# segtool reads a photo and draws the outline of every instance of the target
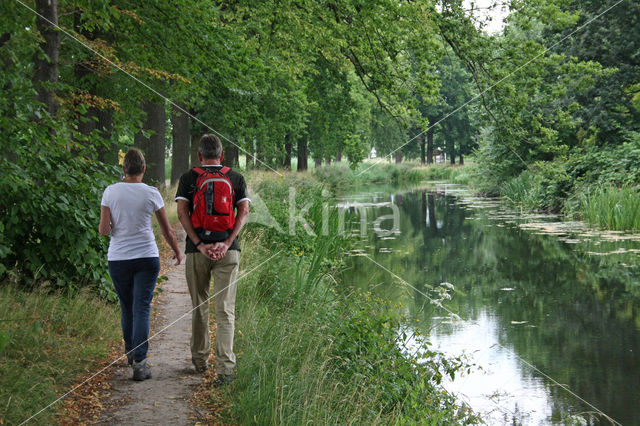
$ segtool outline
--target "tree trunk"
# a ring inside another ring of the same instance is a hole
[[[73,137],[76,144],[87,148],[91,148],[89,139],[92,133],[97,127],[97,121],[98,109],[92,106],[87,108],[85,113],[78,112],[77,119],[77,128],[79,133],[78,137]],[[94,72],[87,64],[83,63],[82,56],[76,60],[74,67],[74,76],[79,90],[82,91],[88,87],[88,94],[95,95],[96,90],[94,80],[85,78]],[[74,12],[74,25],[75,31],[89,40],[94,40],[93,36],[90,32],[82,30],[82,9],[76,8]],[[81,150],[78,146],[78,149],[74,149],[74,153],[79,155]]]
[[[288,171],[291,171],[292,149],[291,136],[292,135],[288,134],[285,137],[285,155],[283,163],[283,167]]]
[[[159,104],[144,100],[142,104],[142,109],[146,114],[146,118],[142,129],[151,133],[149,138],[145,137],[141,130],[134,137],[134,144],[144,153],[146,162],[146,172],[143,179],[145,183],[152,184],[158,186],[164,186],[165,182],[165,137],[166,117],[164,104]]]
[[[308,169],[308,162],[307,143],[306,139],[300,138],[297,143],[297,171],[303,171]]]
[[[113,109],[100,109],[92,106],[87,109],[86,113],[78,116],[78,132],[86,137],[78,142],[95,151],[98,161],[114,165],[118,163],[118,145],[112,141],[113,127]],[[105,90],[100,91],[96,82],[101,77],[100,72],[92,67],[89,63],[83,62],[82,57],[77,57],[74,66],[74,75],[78,83],[76,87],[81,90],[87,90],[91,96],[104,97]],[[95,40],[99,38],[105,40],[112,41],[113,38],[96,28],[90,31],[83,28],[84,19],[81,8],[76,8],[74,15],[74,25],[76,32],[80,33],[88,40]],[[86,149],[84,155],[88,155]]]
[[[451,165],[455,165],[455,147],[453,139],[449,137],[446,143],[446,147],[450,162]]]
[[[460,165],[464,165],[463,150],[463,143],[461,138],[459,149],[459,163]]]
[[[400,164],[402,161],[402,157],[403,159],[402,153],[400,151],[396,151],[395,156],[395,162],[396,164]]]
[[[2,71],[8,70],[13,65],[13,61],[8,56],[2,59]],[[17,159],[16,155],[8,148],[3,148],[2,151],[7,158],[12,162],[15,162]],[[10,107],[5,111],[5,118],[8,118],[10,120],[16,116],[15,109],[12,102]],[[0,48],[11,39],[11,33],[5,33],[0,36]],[[8,91],[12,89],[12,85],[9,80],[2,88],[3,91]]]
[[[318,168],[322,166],[322,159],[320,158],[314,158],[314,162],[315,168]]]
[[[238,147],[234,145],[229,143],[224,150],[224,156],[222,164],[229,167],[234,168],[239,167],[239,151]]]
[[[190,129],[189,116],[179,109],[172,105],[171,124],[172,122],[172,151],[171,172],[170,181],[172,185],[179,181],[181,175],[189,169],[190,145]]]
[[[433,164],[434,162],[433,154],[434,150],[433,143],[434,136],[434,132],[433,128],[432,128],[428,130],[427,135],[427,163],[429,164]]]
[[[330,165],[332,160],[331,161],[331,157],[330,159],[329,157],[325,159],[326,165]]]
[[[200,164],[197,153],[198,153],[198,145],[200,136],[192,133],[191,138],[190,163],[190,167],[195,167],[200,165]]]
[[[264,162],[261,157],[262,157],[261,149],[260,148],[260,144],[257,144],[256,147],[255,155],[255,159],[254,168],[258,169],[262,167]]]
[[[113,134],[113,110],[109,109],[97,110],[97,120],[96,128],[99,133],[101,143],[100,144],[97,149],[98,160],[104,163],[114,165],[118,164],[118,144],[112,140]]]
[[[341,162],[342,158],[342,150],[339,150],[336,156],[335,161],[336,162]]]
[[[57,0],[36,0],[36,11],[39,15],[36,19],[36,25],[41,35],[44,40],[40,44],[40,48],[46,57],[41,57],[41,52],[37,50],[34,56],[35,71],[34,76],[34,86],[36,90],[36,99],[44,104],[48,113],[52,116],[56,116],[58,107],[53,88],[50,86],[58,82],[59,72],[60,32],[55,27],[58,23]]]
[[[421,165],[425,165],[426,161],[425,152],[425,137],[424,132],[421,136],[420,134],[420,140],[419,144],[420,144]]]

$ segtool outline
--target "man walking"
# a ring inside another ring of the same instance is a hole
[[[221,164],[223,154],[220,139],[212,134],[204,134],[199,141],[198,156],[202,166],[190,170],[181,176],[175,200],[178,204],[178,217],[187,234],[186,247],[186,278],[193,306],[192,319],[192,334],[190,343],[193,363],[197,372],[205,372],[208,367],[207,362],[210,351],[209,316],[210,281],[213,274],[217,329],[215,354],[218,386],[233,381],[236,359],[233,349],[236,289],[240,250],[237,235],[248,220],[250,200],[247,195],[246,184],[242,175]]]

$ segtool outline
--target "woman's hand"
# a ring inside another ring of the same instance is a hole
[[[172,255],[172,259],[176,259],[176,261],[175,265],[177,266],[181,264],[183,258],[181,253],[180,250],[176,250],[178,251],[175,251],[173,257]]]

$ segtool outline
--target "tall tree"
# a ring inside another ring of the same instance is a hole
[[[57,0],[36,0],[36,11],[38,15],[36,19],[36,25],[43,39],[40,44],[41,52],[36,52],[34,56],[35,69],[34,76],[34,86],[36,90],[36,99],[44,104],[47,112],[52,116],[56,116],[58,109],[58,104],[53,86],[58,82],[59,74],[59,58],[61,41],[59,31],[55,28],[58,24],[58,4]]]
[[[183,173],[189,169],[189,163],[191,147],[191,141],[189,116],[176,106],[172,106],[171,120],[172,128],[172,148],[171,175],[170,179],[171,185],[175,184]]]
[[[165,111],[165,105],[156,101],[144,100],[141,107],[145,115],[145,119],[142,128],[135,134],[134,141],[135,145],[144,153],[146,161],[146,172],[144,176],[144,182],[150,184],[162,186],[165,184],[165,152],[166,148],[165,141],[166,120]]]

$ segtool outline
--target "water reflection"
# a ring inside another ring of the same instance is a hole
[[[452,391],[464,393],[473,408],[485,414],[489,424],[542,424],[567,421],[567,417],[594,410],[521,362],[518,357],[535,366],[622,424],[640,424],[640,302],[640,239],[636,236],[594,232],[581,225],[564,222],[553,216],[515,214],[494,201],[472,197],[460,189],[443,186],[429,191],[416,191],[399,195],[379,193],[358,197],[359,202],[394,203],[400,209],[400,233],[393,238],[383,238],[370,231],[353,257],[346,279],[363,288],[373,288],[379,295],[405,303],[414,319],[419,319],[425,330],[430,330],[432,343],[444,352],[456,355],[466,351],[483,370],[447,384]],[[443,311],[435,307],[424,295],[433,296],[441,283],[452,283],[455,289],[451,299],[443,302],[446,308],[460,315],[462,322],[442,321]],[[416,288],[401,285],[381,268],[375,268],[362,254],[368,255]],[[389,211],[370,206],[367,216],[372,219]],[[592,418],[584,424],[598,424]],[[359,220],[354,210],[352,220]]]

